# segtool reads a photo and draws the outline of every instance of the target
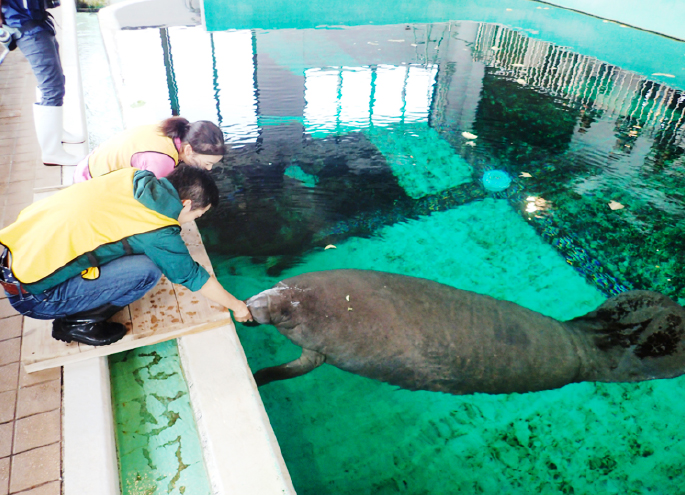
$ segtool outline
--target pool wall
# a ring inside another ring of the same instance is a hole
[[[685,49],[683,42],[638,29],[628,29],[620,24],[552,5],[526,0],[465,0],[457,3],[445,0],[434,0],[426,2],[403,2],[396,0],[383,0],[372,4],[339,0],[320,0],[297,5],[283,0],[260,0],[249,4],[229,3],[218,0],[203,0],[203,21],[208,31],[220,31],[230,29],[301,29],[310,28],[329,29],[341,26],[444,22],[457,20],[495,23],[526,32],[527,36],[556,44],[583,55],[590,56],[685,90]],[[640,8],[661,12],[667,9],[674,25],[685,16],[680,14],[685,8],[674,0],[661,0],[656,8],[644,6]],[[683,60],[683,65],[673,67],[672,60]],[[682,27],[673,26],[681,31],[679,38],[685,38]],[[668,63],[672,69],[670,73],[663,69]],[[602,10],[596,14],[590,10],[589,15],[599,15],[606,12]],[[631,11],[621,2],[621,10]],[[669,27],[668,36],[676,36]],[[631,1],[630,5],[638,5],[638,1]],[[650,27],[638,25],[646,30]]]
[[[683,40],[685,36],[685,27],[682,22],[685,17],[685,3],[680,0],[654,0],[647,2],[640,0],[603,0],[599,2],[595,0],[547,0],[546,3],[596,16],[604,19],[611,20],[628,25]]]

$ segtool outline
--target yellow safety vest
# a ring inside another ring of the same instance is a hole
[[[133,179],[137,169],[127,168],[96,179],[76,184],[33,204],[22,210],[16,222],[0,230],[0,243],[8,248],[12,256],[12,270],[15,277],[23,284],[35,283],[52,274],[80,256],[91,252],[103,245],[119,241],[133,235],[149,232],[168,226],[179,226],[178,220],[161,214],[143,205],[133,194]],[[83,274],[84,278],[97,278],[97,269],[89,269]]]
[[[113,137],[101,145],[90,155],[88,164],[91,177],[99,177],[112,171],[131,167],[131,159],[134,154],[141,152],[157,152],[170,156],[177,166],[179,161],[178,152],[172,139],[162,134],[159,124],[136,127],[125,131]]]

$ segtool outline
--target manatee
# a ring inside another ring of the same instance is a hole
[[[375,271],[350,269],[313,272],[286,279],[249,299],[247,304],[256,322],[271,325],[303,349],[301,357],[291,362],[257,371],[254,376],[258,385],[302,375],[326,362],[346,371],[411,390],[427,390],[460,395],[476,393],[498,394],[556,389],[570,383],[583,381],[628,382],[680,376],[685,368],[684,326],[685,309],[662,294],[641,290],[626,292],[610,299],[588,314],[566,321],[559,321],[513,303],[419,278]]]

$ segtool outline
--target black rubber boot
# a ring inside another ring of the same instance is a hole
[[[108,303],[100,307],[54,320],[52,334],[53,338],[69,343],[73,341],[95,346],[109,345],[123,338],[127,331],[126,327],[119,323],[105,321],[123,308]]]

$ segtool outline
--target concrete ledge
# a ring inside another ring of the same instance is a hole
[[[64,366],[63,384],[63,440],[64,444],[63,461],[64,495],[96,494],[101,495],[117,495],[121,493],[119,487],[119,476],[112,416],[110,381],[108,362],[106,356]]]
[[[178,339],[179,351],[205,455],[205,461],[214,494],[250,495],[295,494],[293,485],[246,359],[233,325]]]
[[[82,157],[88,153],[86,118],[78,53],[76,22],[76,7],[75,0],[63,0],[59,10],[58,37],[60,44],[60,56],[66,83],[66,91],[63,108],[65,129],[74,134],[85,137],[85,142],[80,144],[65,144],[64,149],[73,155]],[[76,167],[62,166],[62,184],[73,184],[73,171]]]
[[[134,29],[150,27],[188,26],[201,24],[201,17],[199,0],[123,0],[100,10],[99,15],[102,24],[104,18],[107,28],[116,29]]]

